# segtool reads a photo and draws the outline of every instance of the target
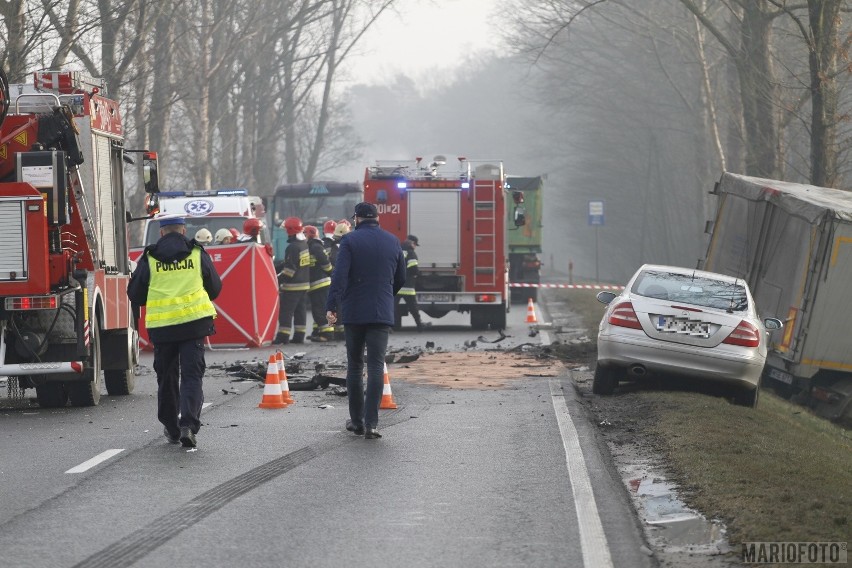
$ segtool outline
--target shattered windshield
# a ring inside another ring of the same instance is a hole
[[[658,271],[643,271],[633,284],[631,292],[643,296],[710,308],[721,309],[732,311],[745,311],[748,307],[748,298],[744,284],[740,280],[734,283],[698,275]]]

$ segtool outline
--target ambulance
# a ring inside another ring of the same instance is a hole
[[[273,260],[268,228],[264,225],[257,240],[223,244],[214,242],[203,246],[211,257],[223,284],[222,292],[214,302],[217,312],[215,322],[216,334],[207,338],[208,348],[249,348],[270,346],[278,327],[278,285]],[[165,191],[147,195],[146,211],[150,216],[145,222],[141,246],[131,249],[131,259],[137,261],[146,246],[156,243],[160,236],[158,219],[164,216],[180,215],[186,219],[186,235],[193,239],[201,229],[206,229],[213,237],[223,229],[242,235],[244,223],[251,218],[263,222],[265,211],[260,197],[248,195],[247,189],[221,189],[199,191]],[[140,348],[148,350],[153,349],[144,326],[144,314],[139,321]]]

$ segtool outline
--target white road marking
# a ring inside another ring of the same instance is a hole
[[[84,462],[77,466],[66,471],[65,474],[82,473],[124,451],[124,449],[110,449]]]
[[[212,405],[212,403],[206,402],[202,404],[202,410],[206,409],[207,407]]]
[[[576,429],[565,402],[559,381],[551,379],[549,383],[553,403],[566,455],[566,459],[577,515],[584,566],[588,568],[613,568],[612,560],[596,503],[588,472]]]

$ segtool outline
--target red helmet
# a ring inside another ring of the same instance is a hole
[[[303,231],[303,227],[302,222],[298,217],[288,217],[283,222],[282,226],[290,237]]]
[[[256,218],[249,218],[244,221],[243,228],[243,233],[247,235],[253,236],[257,236],[259,234],[262,227],[262,223],[260,219]]]
[[[323,232],[325,235],[329,235],[333,234],[335,228],[337,223],[333,220],[329,220],[324,223],[323,228]]]
[[[317,227],[310,225],[305,225],[302,231],[308,239],[318,239],[319,235]]]
[[[229,230],[231,234],[234,239],[237,239],[240,235],[239,231],[235,228],[230,228]]]

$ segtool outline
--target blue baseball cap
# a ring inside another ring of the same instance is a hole
[[[178,216],[169,216],[167,217],[163,217],[159,219],[159,224],[160,228],[171,225],[185,225],[185,218]]]

